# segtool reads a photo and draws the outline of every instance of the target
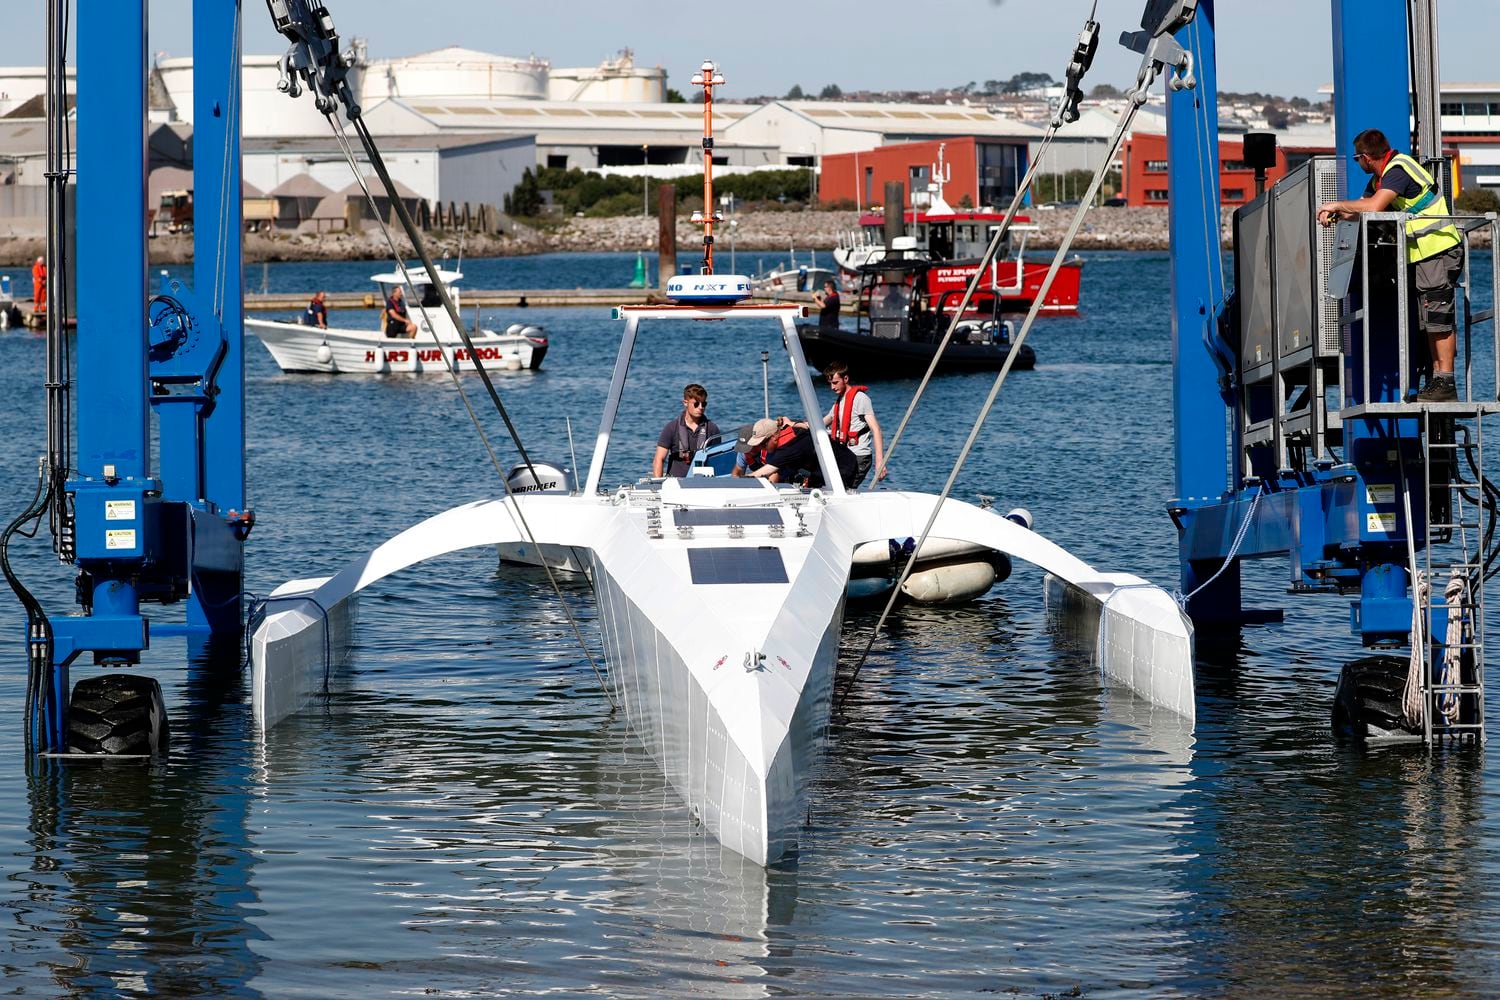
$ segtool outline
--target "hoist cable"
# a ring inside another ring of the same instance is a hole
[[[536,482],[541,481],[499,396],[498,392],[483,365],[446,288],[387,170],[374,140],[359,118],[352,123],[402,226],[468,353],[527,468]],[[542,551],[484,429],[459,380],[456,360],[450,363],[424,304],[419,299],[417,306],[453,380],[458,394],[506,494],[508,513],[515,518],[523,534],[537,552]],[[385,221],[380,216],[372,194],[361,172],[351,145],[339,124],[336,112],[330,111],[326,116],[361,188],[407,287],[414,286],[404,260]],[[540,563],[567,619],[574,637],[589,663],[612,709],[618,707],[595,657],[588,647],[551,567],[543,555]]]
[[[938,498],[909,557],[905,562],[882,612],[870,634],[851,676],[835,706],[839,710],[854,685],[874,643],[896,602],[921,550],[946,502],[1009,373],[1045,301],[1046,296],[1107,172],[1140,105],[1133,99],[1121,114],[1107,152],[1096,171],[1085,196],[1054,256],[1053,260],[1012,347],[990,389]],[[1144,69],[1139,97],[1144,101],[1144,88],[1148,85]]]

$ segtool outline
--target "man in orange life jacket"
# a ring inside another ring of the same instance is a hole
[[[873,459],[877,482],[887,474],[883,456],[883,437],[866,386],[850,384],[847,365],[841,361],[834,361],[824,366],[823,373],[837,398],[824,420],[834,440],[849,447],[857,461],[857,473],[852,486],[859,487],[871,469]]]
[[[1357,163],[1372,176],[1361,199],[1329,202],[1318,208],[1318,222],[1329,227],[1339,218],[1354,219],[1359,213],[1392,211],[1410,213],[1406,226],[1408,263],[1419,304],[1419,326],[1427,338],[1432,364],[1427,387],[1416,396],[1422,402],[1446,402],[1458,400],[1454,374],[1456,355],[1455,314],[1455,290],[1463,261],[1463,241],[1456,227],[1444,217],[1449,214],[1448,204],[1430,172],[1410,156],[1393,151],[1383,133],[1376,129],[1366,129],[1353,140]]]
[[[45,315],[47,307],[47,271],[45,259],[39,256],[32,266],[33,292],[33,313],[38,316]]]

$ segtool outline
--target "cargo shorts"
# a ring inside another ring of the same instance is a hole
[[[1462,247],[1455,247],[1450,250],[1416,262],[1414,284],[1418,299],[1418,317],[1421,330],[1430,335],[1442,336],[1455,331],[1455,291],[1463,260]]]

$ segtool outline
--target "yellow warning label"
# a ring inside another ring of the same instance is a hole
[[[105,502],[105,520],[134,520],[136,516],[136,502],[132,500],[111,500]]]
[[[1391,484],[1372,484],[1366,484],[1367,500],[1370,505],[1391,504],[1395,502],[1395,487]]]
[[[1396,514],[1392,512],[1381,512],[1367,514],[1367,531],[1374,532],[1391,533],[1396,531]]]
[[[110,550],[127,549],[136,549],[136,542],[137,532],[133,529],[106,530],[106,548]]]

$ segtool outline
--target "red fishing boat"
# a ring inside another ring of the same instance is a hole
[[[942,262],[946,266],[933,270],[929,294],[937,296],[951,290],[955,282],[961,289],[974,274],[992,236],[1004,220],[1004,213],[989,209],[955,209],[943,199],[943,182],[948,178],[940,150],[927,191],[921,194],[924,205],[909,207],[903,214],[904,241],[899,256]],[[1025,244],[1029,234],[1038,230],[1029,217],[1017,214],[979,291],[1001,296],[1003,312],[1027,312],[1037,298],[1050,265],[1050,259],[1026,261]],[[833,255],[846,282],[857,281],[861,267],[882,260],[887,254],[884,211],[873,211],[860,216],[859,228],[841,236]],[[1078,311],[1083,260],[1075,256],[1063,262],[1046,296],[1041,312],[1051,314],[1070,314]]]

